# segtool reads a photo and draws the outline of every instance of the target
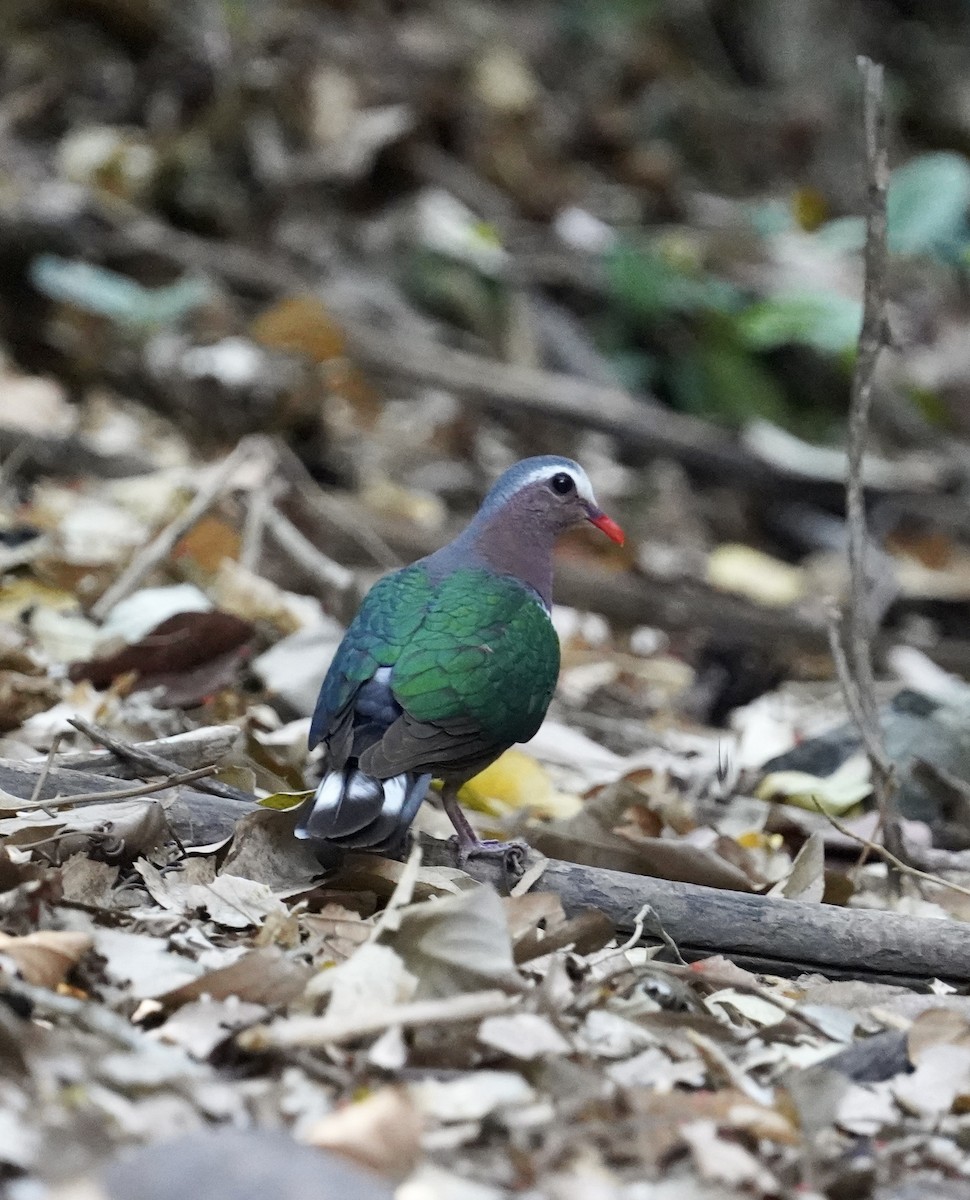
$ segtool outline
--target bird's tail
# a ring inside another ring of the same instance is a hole
[[[344,849],[363,849],[375,851],[393,851],[399,847],[416,815],[431,780],[430,774],[417,775],[409,772],[382,781],[368,775],[352,765],[324,776],[296,826],[296,836]]]

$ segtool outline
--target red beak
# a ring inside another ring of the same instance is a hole
[[[592,510],[588,516],[588,520],[614,542],[622,546],[625,541],[625,534],[619,525],[603,512],[598,510]]]

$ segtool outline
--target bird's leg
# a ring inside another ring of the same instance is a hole
[[[471,857],[499,858],[503,860],[508,875],[519,875],[524,867],[527,848],[523,843],[480,839],[466,817],[457,800],[458,785],[445,783],[442,788],[441,797],[444,810],[456,830],[458,850],[458,865],[463,868]]]

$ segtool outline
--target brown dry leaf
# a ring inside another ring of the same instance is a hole
[[[0,933],[0,954],[12,960],[18,971],[27,982],[42,987],[53,988],[63,981],[80,960],[93,947],[93,940],[88,934],[65,931],[39,931],[20,937]]]
[[[75,592],[57,587],[53,587],[28,576],[6,577],[0,589],[0,622],[8,622],[15,623],[24,613],[35,607],[52,608],[59,611],[75,612],[78,607],[78,598]]]
[[[61,698],[60,689],[54,681],[33,675],[27,675],[11,670],[1,670],[0,675],[0,733],[18,729],[28,719],[53,707]]]
[[[742,870],[710,849],[686,842],[660,838],[635,838],[603,829],[584,812],[568,823],[568,829],[560,823],[530,833],[531,843],[545,855],[593,867],[599,867],[728,890],[753,891],[752,882]]]
[[[825,847],[822,832],[814,831],[798,851],[788,875],[769,890],[768,895],[780,895],[788,899],[796,899],[804,902],[821,903],[825,890]]]
[[[348,854],[340,873],[330,882],[335,886],[353,891],[372,892],[382,899],[390,899],[406,867],[404,863],[370,854]],[[420,867],[413,894],[416,900],[423,900],[434,897],[456,896],[479,886],[468,874],[455,868],[443,867]]]
[[[440,900],[415,904],[401,911],[399,929],[388,940],[408,968],[419,980],[418,997],[445,997],[468,991],[497,986],[514,991],[520,990],[524,984],[514,964],[511,942],[501,900],[490,886],[478,886],[459,895]]]
[[[187,559],[206,574],[213,575],[217,573],[225,559],[234,560],[238,558],[241,544],[241,536],[237,529],[214,516],[204,516],[191,528],[173,548],[172,555],[174,560]]]
[[[230,965],[209,971],[188,982],[154,996],[163,1007],[171,1009],[207,996],[214,1000],[221,1000],[233,997],[255,1004],[270,1006],[286,1004],[302,993],[310,976],[310,970],[276,947],[264,947],[248,952]]]
[[[406,1089],[387,1085],[363,1099],[336,1109],[312,1125],[302,1139],[310,1145],[338,1153],[389,1178],[402,1180],[417,1166],[421,1151],[422,1119],[419,1109]]]
[[[285,907],[266,885],[228,873],[208,878],[214,868],[211,863],[191,858],[186,861],[184,872],[164,875],[145,858],[134,863],[153,899],[165,910],[187,916],[196,916],[205,912],[211,920],[227,928],[240,929],[260,925],[269,914],[288,915]]]
[[[205,969],[190,956],[173,953],[166,938],[126,930],[98,927],[94,935],[95,951],[104,960],[103,971],[108,984],[132,999],[147,999],[179,989],[205,973]],[[209,950],[206,957],[211,969],[220,961],[230,965],[235,952]]]
[[[260,621],[269,622],[283,636],[302,630],[330,624],[319,601],[315,598],[287,591],[230,558],[224,557],[207,591],[219,609],[251,622]],[[338,641],[344,630],[334,622],[334,635]]]
[[[319,364],[345,355],[346,339],[341,329],[333,320],[322,303],[315,296],[307,294],[285,297],[258,315],[249,329],[254,340],[267,348],[304,354],[312,361]]]
[[[232,842],[224,860],[220,872],[239,876],[263,884],[277,896],[288,897],[312,889],[324,873],[308,842],[295,839],[293,831],[295,821],[292,815],[266,810],[246,814],[236,824]]]
[[[314,962],[321,965],[325,962],[342,962],[351,956],[357,948],[371,938],[372,926],[364,922],[360,913],[336,903],[327,903],[319,912],[300,916],[301,927],[309,933],[310,937],[305,948],[312,956]]]
[[[732,1088],[716,1091],[685,1091],[679,1088],[661,1093],[654,1088],[634,1087],[626,1091],[625,1096],[641,1133],[638,1145],[648,1162],[660,1162],[683,1144],[683,1128],[699,1120],[708,1120],[720,1126],[734,1128],[782,1145],[797,1145],[800,1140],[799,1132],[778,1109],[754,1104],[749,1098]]]
[[[501,898],[510,934],[514,942],[535,931],[541,924],[547,928],[561,924],[565,919],[561,898],[557,894],[550,892],[528,892],[521,895]]]
[[[76,854],[65,860],[60,869],[61,888],[65,900],[102,909],[110,908],[112,904],[112,892],[118,879],[118,867],[110,864],[92,859],[82,854]]]
[[[252,638],[254,630],[250,623],[231,614],[214,612],[184,612],[165,619],[142,639],[112,655],[71,665],[70,676],[72,680],[88,679],[98,688],[107,687],[117,677],[135,672],[141,689],[170,684],[180,677],[241,650]]]

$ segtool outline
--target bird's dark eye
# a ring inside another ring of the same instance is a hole
[[[571,475],[564,472],[560,472],[550,478],[550,485],[553,491],[560,495],[566,495],[575,489],[575,482]]]

